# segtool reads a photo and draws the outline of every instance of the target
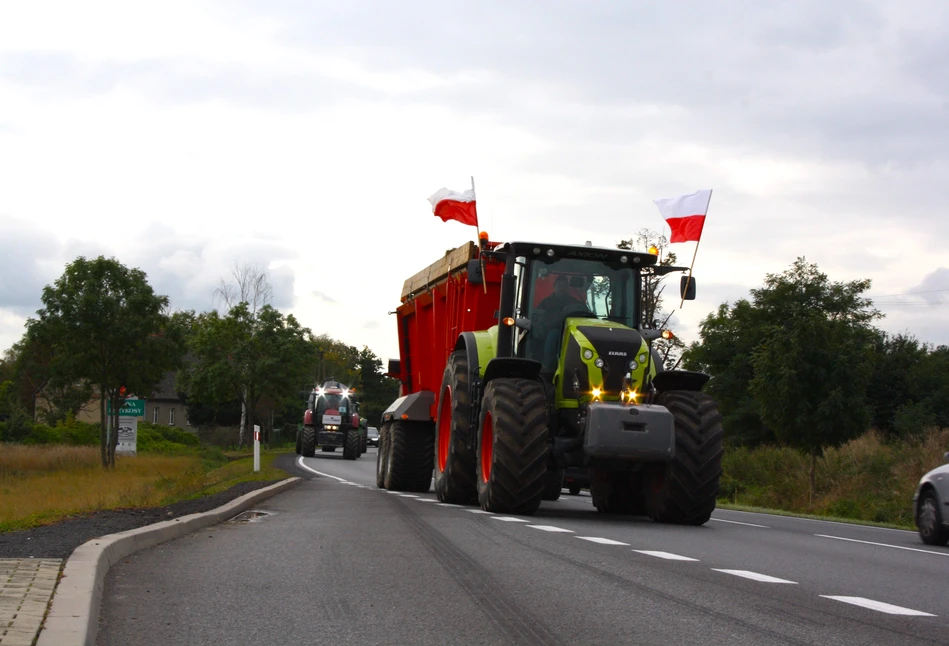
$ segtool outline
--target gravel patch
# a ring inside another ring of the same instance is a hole
[[[54,524],[25,530],[0,533],[0,558],[68,558],[75,548],[91,539],[110,534],[137,528],[158,522],[195,513],[208,511],[225,504],[240,496],[279,481],[279,480],[240,483],[225,491],[198,499],[178,502],[166,506],[153,508],[105,510],[82,516],[70,518]]]

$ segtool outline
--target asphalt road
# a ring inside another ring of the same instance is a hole
[[[433,494],[399,495],[374,488],[375,448],[356,461],[343,461],[338,454],[321,454],[302,463],[317,476],[258,508],[271,514],[253,523],[227,523],[139,553],[116,565],[108,576],[98,644],[587,644],[949,644],[949,550],[924,546],[914,533],[739,512],[717,511],[708,525],[697,528],[663,526],[641,518],[616,519],[597,515],[587,495],[545,502],[534,517],[495,516],[473,508],[440,505]]]

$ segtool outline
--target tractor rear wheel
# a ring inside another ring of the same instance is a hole
[[[564,473],[564,469],[557,469],[555,470],[548,470],[545,477],[545,484],[542,499],[545,501],[557,501],[561,495],[563,487]]]
[[[360,441],[358,431],[355,429],[351,429],[346,432],[345,441],[343,449],[343,458],[349,460],[354,460],[358,458],[360,454]]]
[[[701,525],[707,522],[715,508],[722,468],[723,444],[723,432],[717,402],[707,393],[689,391],[670,391],[659,394],[655,403],[665,406],[675,418],[675,456],[673,460],[647,470],[644,480],[648,516],[659,522],[675,524]]]
[[[444,373],[439,399],[439,409],[435,433],[434,450],[434,487],[438,499],[445,503],[470,504],[477,502],[477,486],[475,476],[475,454],[469,447],[471,428],[470,410],[469,363],[465,351],[456,351],[450,357]]]
[[[315,452],[316,444],[316,429],[312,426],[304,426],[304,427],[301,433],[300,446],[300,454],[306,457],[313,457]]]
[[[389,430],[385,484],[385,489],[425,493],[431,489],[434,446],[432,432],[427,428],[429,424],[414,424],[400,421],[392,424]]]
[[[533,514],[541,503],[547,474],[548,432],[547,405],[543,384],[533,380],[513,378],[496,378],[486,385],[482,402],[478,440],[477,480],[479,503],[483,510],[496,513]]]
[[[611,514],[644,514],[646,509],[641,477],[640,473],[599,468],[592,468],[591,474],[590,490],[594,505],[599,512]]]
[[[386,472],[387,472],[388,450],[389,424],[383,424],[379,430],[379,436],[377,452],[376,479],[376,486],[380,488],[385,488]]]

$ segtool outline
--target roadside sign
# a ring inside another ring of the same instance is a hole
[[[116,453],[136,455],[137,451],[137,429],[138,417],[120,416],[118,428],[117,439]]]
[[[136,417],[143,417],[145,414],[145,399],[127,399],[123,405],[119,412],[119,416]],[[107,414],[111,417],[112,411],[111,400],[107,400]]]

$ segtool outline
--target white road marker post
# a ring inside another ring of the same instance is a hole
[[[260,472],[260,429],[259,425],[254,425],[254,447],[253,451],[254,457],[254,472]]]

